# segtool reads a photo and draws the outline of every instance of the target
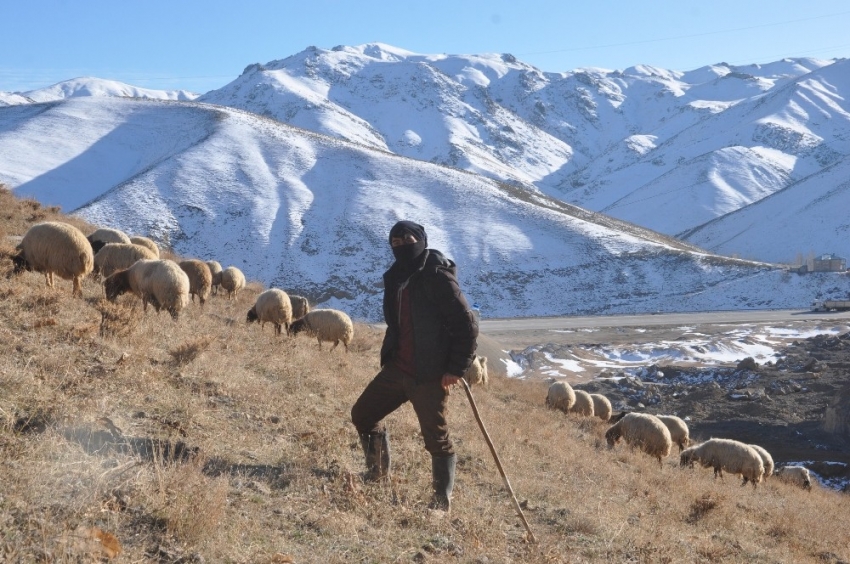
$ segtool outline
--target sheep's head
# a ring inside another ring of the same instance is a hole
[[[129,277],[127,271],[128,270],[122,270],[110,276],[104,280],[104,287],[106,296],[108,300],[113,301],[119,296],[129,291],[130,291]]]
[[[619,441],[621,437],[621,430],[619,425],[614,425],[606,431],[605,436],[606,440],[608,444],[611,448],[615,446]]]
[[[296,335],[301,332],[306,330],[306,324],[304,318],[301,318],[292,323],[289,329],[289,334]]]
[[[89,241],[92,248],[93,253],[95,254],[104,247],[107,243],[104,241],[98,240],[94,240],[87,238]]]
[[[253,306],[247,313],[247,318],[245,322],[250,323],[258,321],[258,316],[256,310],[256,306]]]
[[[693,467],[695,460],[693,451],[691,449],[687,449],[682,451],[680,455],[680,466],[683,467],[687,466],[689,467]]]
[[[30,271],[31,267],[29,263],[25,258],[23,250],[22,250],[11,256],[13,264],[13,274],[20,274],[25,270]]]
[[[613,424],[619,421],[629,413],[626,411],[622,411],[618,414],[612,416],[610,420]]]

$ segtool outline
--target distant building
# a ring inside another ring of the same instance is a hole
[[[807,269],[810,272],[844,272],[846,269],[846,259],[839,257],[834,254],[822,254],[824,255],[808,260]]]

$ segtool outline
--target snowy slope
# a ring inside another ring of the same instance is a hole
[[[58,83],[46,88],[17,93],[5,92],[0,92],[0,106],[56,101],[68,98],[84,96],[113,97],[128,97],[163,100],[193,100],[199,96],[194,93],[183,90],[166,91],[142,88],[116,81],[101,79],[93,77],[81,77]]]
[[[839,277],[792,277],[771,266],[713,257],[651,231],[578,209],[533,192],[467,172],[415,160],[299,129],[248,113],[201,103],[82,97],[54,103],[0,108],[0,180],[10,183],[18,194],[75,211],[93,222],[151,236],[182,254],[237,265],[252,279],[306,295],[325,306],[341,308],[362,319],[375,319],[380,313],[381,273],[392,261],[385,235],[395,220],[408,217],[426,226],[431,244],[458,262],[461,281],[469,296],[489,316],[512,316],[805,306],[817,292],[831,291]]]

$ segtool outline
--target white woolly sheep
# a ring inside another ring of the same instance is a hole
[[[205,262],[210,270],[212,277],[212,285],[211,287],[213,295],[217,295],[219,288],[221,284],[221,274],[223,270],[221,264],[214,260],[210,260]]]
[[[772,457],[767,450],[759,445],[753,444],[748,445],[751,447],[761,456],[764,467],[764,472],[763,479],[766,480],[769,476],[773,475],[775,465]]]
[[[593,402],[593,414],[604,421],[608,421],[612,414],[612,404],[605,395],[594,393],[589,395]]]
[[[212,281],[212,275],[208,266],[205,262],[195,259],[188,259],[178,263],[180,267],[188,276],[190,283],[190,295],[193,303],[196,294],[199,298],[199,302],[202,307],[210,294]]]
[[[354,334],[353,324],[349,316],[342,311],[331,309],[319,309],[308,312],[304,317],[293,322],[290,328],[291,334],[296,335],[301,332],[305,332],[309,335],[316,336],[320,350],[322,341],[334,342],[332,350],[341,342],[345,345],[346,353]]]
[[[489,378],[487,363],[487,357],[475,355],[472,362],[466,371],[463,377],[470,386],[477,384],[487,385]]]
[[[713,467],[715,478],[719,475],[722,479],[724,470],[730,473],[742,475],[743,479],[742,486],[750,481],[755,488],[764,475],[764,465],[758,452],[747,444],[735,440],[713,438],[700,444],[688,448],[680,453],[680,466],[693,466],[695,462],[699,462],[703,467]]]
[[[275,328],[275,334],[280,335],[284,326],[288,335],[292,319],[292,310],[289,297],[283,290],[272,288],[261,293],[258,297],[254,305],[247,313],[247,322],[260,321],[262,330],[266,322],[271,322]]]
[[[157,259],[160,258],[160,250],[158,246],[154,241],[149,238],[141,236],[131,236],[130,239],[131,243],[145,247],[151,250],[155,255]]]
[[[625,415],[605,432],[605,437],[611,449],[621,438],[630,446],[639,448],[644,452],[658,459],[660,465],[662,465],[662,458],[669,456],[672,446],[672,441],[669,430],[656,416],[649,414],[632,412]]]
[[[127,269],[138,260],[146,259],[150,260],[159,258],[150,249],[136,244],[116,243],[108,243],[98,250],[94,257],[94,266],[93,273],[105,278],[120,270]]]
[[[588,392],[578,389],[574,390],[575,398],[575,402],[568,412],[590,417],[594,415],[594,405],[593,400]]]
[[[95,231],[86,237],[92,247],[94,253],[96,253],[105,245],[109,243],[123,243],[128,244],[132,243],[129,236],[121,230],[110,228],[100,228]]]
[[[44,222],[31,226],[17,247],[17,253],[12,256],[14,267],[13,273],[17,274],[25,270],[44,273],[47,287],[54,287],[54,274],[64,279],[73,281],[73,296],[82,296],[82,279],[92,271],[94,262],[92,249],[84,234],[77,228],[65,223],[57,222]]]
[[[676,416],[670,415],[656,415],[669,429],[673,443],[678,445],[681,453],[684,449],[690,446],[689,428],[684,420]]]
[[[311,309],[308,299],[302,296],[289,294],[292,312],[292,319],[295,320],[300,318],[307,314]]]
[[[812,490],[812,480],[809,470],[803,466],[791,465],[779,468],[775,472],[775,476],[784,482],[800,486],[805,489]]]
[[[570,385],[566,382],[553,382],[548,389],[546,400],[546,405],[551,408],[558,409],[564,412],[569,412],[576,401],[576,396],[574,391]]]
[[[127,269],[117,272],[108,278],[104,282],[107,299],[114,302],[122,293],[131,292],[142,299],[145,312],[149,302],[153,304],[157,312],[163,309],[167,310],[176,321],[180,311],[188,305],[190,284],[188,276],[177,263],[169,260],[140,260]]]
[[[230,301],[237,298],[239,291],[245,287],[246,281],[244,274],[237,268],[233,266],[229,266],[221,272],[221,287],[227,292],[227,296]]]

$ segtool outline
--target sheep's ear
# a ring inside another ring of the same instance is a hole
[[[478,356],[479,360],[482,366],[486,366],[487,361],[487,357],[483,356]]]

